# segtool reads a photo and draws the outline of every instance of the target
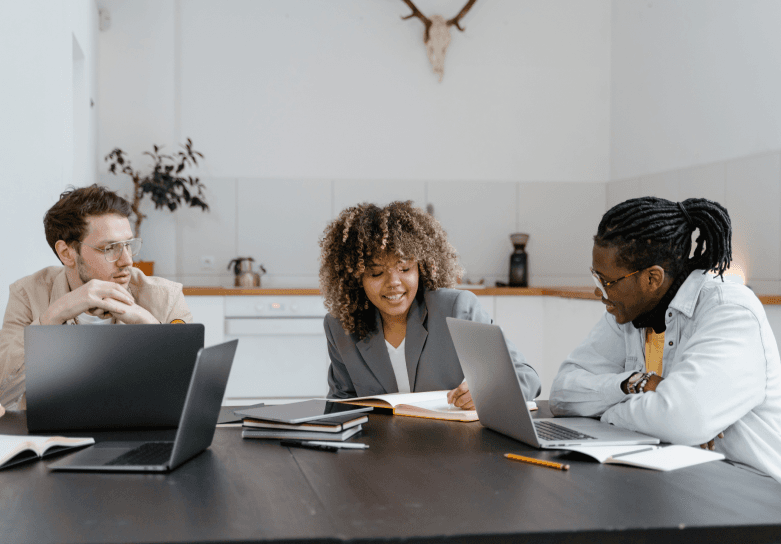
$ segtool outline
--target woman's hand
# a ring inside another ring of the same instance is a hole
[[[715,442],[716,438],[720,438],[723,439],[724,437],[724,432],[722,431],[715,437],[706,443],[702,444],[700,444],[700,448],[708,450],[715,450]]]
[[[474,410],[475,408],[468,385],[465,380],[456,388],[448,392],[447,399],[448,403],[465,410]]]

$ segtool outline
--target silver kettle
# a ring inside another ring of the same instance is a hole
[[[262,264],[258,268],[260,273],[252,271],[254,260],[252,257],[239,257],[230,261],[227,267],[229,271],[232,267],[235,274],[234,286],[239,287],[260,287],[261,283],[260,275],[267,273]]]

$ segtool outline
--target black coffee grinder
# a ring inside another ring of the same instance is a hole
[[[509,286],[514,287],[528,287],[528,257],[525,251],[525,246],[528,242],[529,234],[515,233],[510,235],[511,241],[515,248],[510,257],[510,263]]]

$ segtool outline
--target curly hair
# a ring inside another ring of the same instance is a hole
[[[337,218],[327,226],[319,243],[321,248],[319,277],[321,290],[329,313],[339,321],[347,334],[354,334],[361,340],[376,329],[375,308],[366,295],[361,282],[366,267],[388,255],[416,259],[419,269],[419,285],[431,290],[454,286],[462,273],[457,254],[440,223],[432,216],[409,201],[396,201],[382,208],[370,203],[365,203],[343,210]],[[422,296],[420,288],[416,296]]]
[[[644,197],[627,200],[613,207],[603,216],[594,240],[599,247],[618,247],[617,261],[621,266],[633,269],[643,269],[656,264],[660,265],[673,277],[689,273],[695,269],[713,270],[721,277],[732,261],[731,246],[731,222],[727,211],[721,204],[702,198],[691,198],[679,203],[656,197]],[[692,258],[692,233],[696,228],[700,231]]]

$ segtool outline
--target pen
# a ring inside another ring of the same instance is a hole
[[[338,442],[309,441],[303,441],[303,443],[315,445],[320,445],[343,449],[368,449],[369,445],[364,443]]]
[[[545,461],[533,458],[526,457],[514,454],[506,453],[508,454],[504,454],[505,457],[512,460],[523,462],[535,465],[542,466],[559,470],[567,470],[571,467],[568,465]]]
[[[295,441],[289,440],[280,440],[280,446],[297,447],[311,449],[334,452],[338,452],[340,449],[332,445],[324,445],[310,444],[306,442]]]
[[[612,455],[611,457],[614,458],[630,455],[637,453],[658,449],[658,447],[654,446],[638,450],[635,450],[617,454]]]

